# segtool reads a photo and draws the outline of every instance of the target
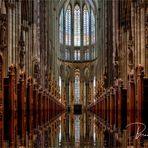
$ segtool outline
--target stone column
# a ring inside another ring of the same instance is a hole
[[[92,79],[89,83],[89,93],[90,97],[89,100],[91,104],[93,101],[93,82]]]
[[[146,54],[145,47],[145,39],[144,41],[145,37],[145,10],[144,3],[143,5],[141,1],[140,12],[140,34],[141,32],[140,36],[140,40],[141,46],[140,44],[141,52],[141,61],[142,67],[143,65],[145,70],[146,64],[145,66],[146,59],[144,58],[146,58],[145,54],[146,56],[145,52]]]
[[[71,110],[73,110],[74,100],[74,82],[72,81],[70,81],[70,89],[71,93],[70,91],[71,97],[71,99],[70,104]]]
[[[8,65],[9,67],[12,63],[12,15],[11,17],[12,11],[12,9],[9,5],[8,7],[8,11],[7,9],[8,15],[8,23],[9,21],[8,26]]]
[[[145,16],[145,38],[146,36],[145,41],[145,48],[146,54],[145,52],[145,57],[148,57],[148,37],[147,39],[148,33],[148,8],[147,6],[145,13],[146,13]],[[145,69],[144,67],[145,71],[146,77],[148,77],[148,58],[144,59],[146,60],[145,63]]]
[[[80,82],[80,104],[82,104],[82,109],[84,106],[84,81],[82,79]]]
[[[86,108],[88,104],[89,106],[89,83],[87,82],[85,83],[86,87]]]
[[[62,86],[61,95],[61,101],[64,105],[65,103],[65,89],[64,91],[65,87],[65,84],[63,79],[61,85]]]

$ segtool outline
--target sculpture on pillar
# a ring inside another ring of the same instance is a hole
[[[0,20],[0,49],[3,50],[6,48],[6,13],[5,2],[3,1],[2,0],[1,5]]]
[[[148,48],[148,14],[146,14],[145,17],[145,33],[146,45],[147,50]]]
[[[49,71],[45,70],[45,75],[44,79],[45,83],[45,87],[47,90],[48,86],[48,72]]]
[[[23,36],[23,32],[21,29],[20,42],[19,40],[20,52],[20,69],[23,70],[25,62],[25,45]]]
[[[105,70],[103,76],[103,83],[102,85],[105,89],[107,86],[107,68],[105,66]]]
[[[119,58],[117,46],[116,44],[115,58],[114,63],[114,78],[115,80],[118,79],[119,75]]]
[[[35,78],[37,83],[38,83],[39,86],[40,82],[40,69],[39,62],[36,62],[34,65],[34,78]]]
[[[134,43],[132,39],[131,30],[130,32],[128,46],[128,65],[130,69],[130,72],[133,68],[134,62],[134,60],[133,47]]]
[[[51,92],[51,74],[50,72],[48,80],[49,82],[49,92]]]

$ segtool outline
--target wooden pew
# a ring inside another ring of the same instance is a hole
[[[105,94],[101,97],[103,97],[102,104],[102,118],[104,122],[105,120],[105,111],[106,109],[105,106],[106,108],[105,103],[106,99],[105,96],[106,98]]]
[[[115,90],[114,88],[115,98],[115,119],[114,117],[115,123],[115,127],[117,130],[118,126],[118,107],[119,109],[118,103],[119,99],[118,101],[118,86],[116,85],[114,86]]]
[[[142,109],[142,122],[148,127],[147,113],[148,113],[148,78],[144,78],[144,87],[143,91],[144,89],[143,96],[143,101],[142,106],[143,104]],[[146,127],[145,133],[148,133],[148,128],[147,129]],[[145,139],[148,139],[148,137],[145,137]]]
[[[52,96],[50,96],[50,122],[54,116],[54,102]]]
[[[0,147],[3,148],[4,148],[4,68],[2,56],[0,54]]]
[[[116,92],[116,96],[117,110],[117,119],[116,121],[118,122],[116,122],[118,130],[122,130],[126,128],[127,124],[127,88],[126,90],[123,86],[123,82],[124,81],[120,80],[119,79],[117,88]]]
[[[38,95],[37,84],[34,84],[33,87],[33,122],[34,128],[37,128],[38,124]]]
[[[113,129],[114,121],[114,110],[115,104],[114,106],[115,100],[114,88],[110,88],[110,125],[111,129]]]
[[[48,106],[48,94],[46,90],[45,92],[45,103],[44,101],[45,105],[45,123],[47,123],[48,119],[48,114],[47,110]]]
[[[127,99],[128,99],[127,102],[127,125],[132,124],[130,123],[135,123],[136,119],[135,121],[135,88],[134,75],[132,74],[129,75],[128,85],[127,94],[128,94]],[[134,137],[135,135],[135,126],[133,125],[134,126],[129,126],[128,129],[129,137]]]
[[[39,126],[41,126],[43,122],[43,92],[41,88],[40,87],[38,94],[38,116],[39,114],[38,118]]]
[[[49,111],[50,107],[50,103],[49,92],[47,92],[47,120],[49,123],[50,117],[50,109]]]
[[[27,99],[26,97],[27,101],[26,99],[27,103],[27,130],[29,135],[29,139],[32,139],[33,133],[33,81],[31,77],[29,77],[27,81]]]
[[[144,123],[146,126],[147,128],[148,124],[147,116],[148,106],[148,78],[145,78],[144,75],[144,70],[143,66],[139,65],[136,69],[136,79],[137,77],[136,81],[137,79],[136,85],[137,83],[136,90],[137,95],[136,100],[137,104],[136,105],[137,109],[136,114],[137,119],[136,117],[136,122]],[[144,132],[147,133],[148,133],[148,129],[146,128]],[[144,137],[145,139],[148,138],[148,137]]]
[[[4,104],[5,111],[4,118],[4,125],[5,123],[4,132],[5,140],[7,140],[9,141],[9,145],[11,148],[15,148],[16,147],[16,143],[17,127],[17,112],[18,108],[17,103],[17,86],[16,82],[17,78],[16,67],[13,65],[12,64],[9,68],[8,73],[8,78],[5,78],[4,81],[4,99],[5,97]]]
[[[46,97],[46,91],[44,91],[43,94],[43,111],[42,109],[43,115],[43,122],[45,125],[46,121],[46,110],[47,106],[46,108],[47,104],[47,100],[46,102],[47,95]]]
[[[26,128],[27,130],[26,123],[26,76],[24,72],[21,72],[20,75],[18,85],[18,125],[19,131],[18,129],[19,133],[18,131],[20,138],[20,144],[23,146],[25,146],[26,140]]]
[[[106,99],[107,103],[107,118],[106,122],[109,127],[110,121],[110,90],[108,90],[107,93],[107,101]]]

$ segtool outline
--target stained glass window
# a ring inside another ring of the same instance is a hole
[[[80,32],[80,8],[78,4],[77,3],[74,9],[74,46],[80,46],[81,44],[80,39],[81,39],[80,35],[81,37]]]
[[[95,48],[93,46],[91,53],[91,58],[94,59],[95,57]]]
[[[71,7],[69,4],[66,11],[65,22],[65,44],[67,45],[71,45]]]
[[[68,60],[68,49],[65,49],[65,60]]]
[[[78,74],[76,74],[75,77],[75,103],[78,104],[80,103],[80,78]]]
[[[87,8],[86,5],[83,7],[83,44],[85,45],[89,45],[89,13]]]
[[[85,52],[85,60],[89,60],[89,49],[86,49]]]
[[[60,32],[58,33],[60,33],[59,38],[61,45],[63,42],[63,10],[62,8],[60,15],[60,27],[59,28]]]
[[[96,26],[94,10],[89,6],[85,4],[83,6],[81,10],[78,1],[72,8],[71,1],[69,4],[62,8],[59,19],[60,24],[59,25],[59,38],[60,44],[61,44],[65,45],[63,46],[60,45],[60,48],[63,48],[65,46],[69,50],[63,49],[59,52],[63,52],[60,54],[63,59],[64,57],[67,61],[69,59],[77,61],[78,60],[83,60],[81,59],[87,60],[94,59],[96,55],[95,50],[96,36],[95,38],[96,32]],[[72,47],[73,45],[74,47],[74,48]],[[79,47],[82,46],[82,48]],[[86,47],[86,51],[85,49]]]
[[[77,60],[80,60],[80,50],[78,50],[77,53]]]
[[[77,51],[75,49],[74,54],[74,60],[77,60]]]
[[[95,42],[95,18],[92,8],[91,10],[91,44],[94,44]]]

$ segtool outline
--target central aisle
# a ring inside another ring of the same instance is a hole
[[[97,126],[97,122],[96,117],[92,116],[94,115],[89,115],[88,113],[84,113],[80,115],[75,115],[71,113],[65,113],[62,115],[57,119],[58,123],[58,128],[55,129],[51,129],[50,140],[50,147],[57,148],[94,148],[103,147],[103,138],[98,139],[98,138],[101,133],[101,129],[100,132]],[[49,126],[51,127],[53,128],[53,126]],[[102,135],[101,137],[103,137]]]

